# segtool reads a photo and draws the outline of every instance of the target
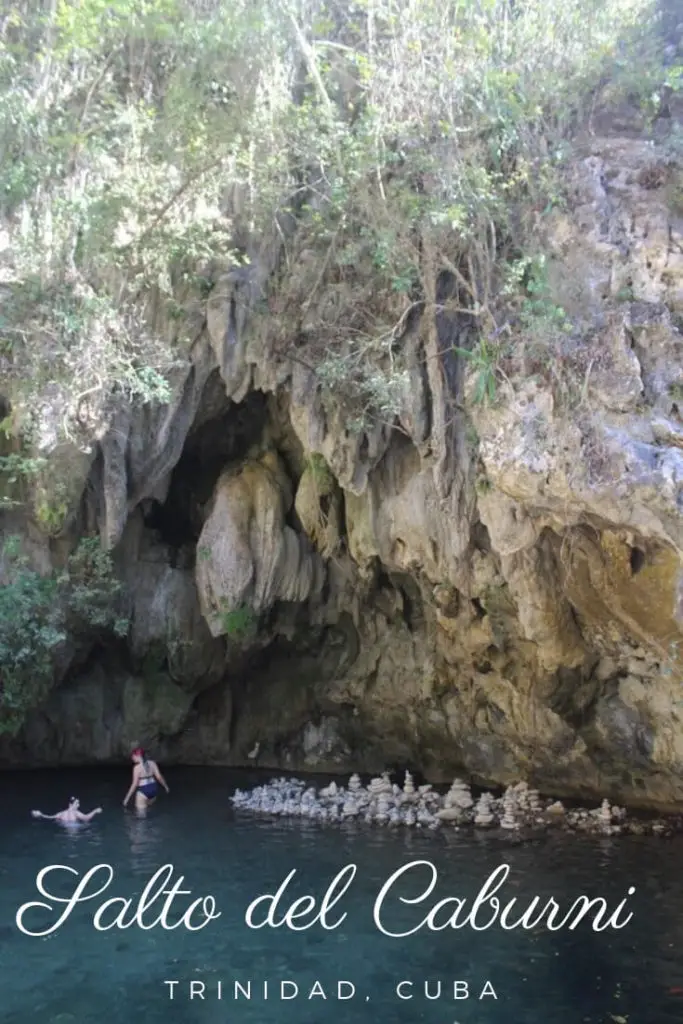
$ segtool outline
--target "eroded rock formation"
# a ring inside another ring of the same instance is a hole
[[[126,645],[92,647],[15,738],[0,741],[1,758],[15,764],[113,761],[133,742],[146,741],[166,761],[357,770],[409,763],[437,781],[465,771],[477,781],[504,784],[522,777],[543,790],[586,797],[605,793],[630,804],[671,807],[683,798],[683,367],[683,211],[671,204],[659,143],[614,136],[589,138],[575,161],[571,211],[553,216],[547,236],[552,286],[574,327],[549,352],[530,335],[514,347],[492,406],[467,401],[475,381],[451,346],[466,346],[471,325],[461,319],[407,325],[403,340],[412,384],[396,429],[380,422],[352,431],[344,407],[321,392],[314,370],[254,324],[249,312],[277,265],[277,246],[251,252],[249,270],[219,272],[194,347],[176,376],[173,400],[162,409],[119,410],[102,428],[87,459],[74,447],[69,529],[76,533],[93,522],[115,554],[132,596],[132,625]],[[36,549],[36,524],[23,524],[27,549]]]

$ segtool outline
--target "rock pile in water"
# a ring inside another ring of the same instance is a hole
[[[437,816],[441,821],[450,822],[457,824],[462,822],[471,820],[472,816],[470,810],[474,804],[469,786],[460,779],[455,779],[444,799],[444,806],[437,812]]]
[[[613,805],[605,798],[597,809],[566,809],[560,801],[544,799],[524,781],[508,787],[500,797],[484,791],[475,802],[469,784],[456,778],[444,796],[435,791],[430,784],[416,787],[411,772],[406,772],[403,787],[393,783],[386,772],[364,785],[358,774],[353,774],[345,787],[334,781],[322,788],[317,788],[298,778],[278,778],[248,791],[237,789],[231,799],[235,808],[265,816],[297,817],[324,822],[362,821],[369,825],[400,826],[435,830],[441,827],[454,828],[471,825],[477,828],[501,828],[511,832],[559,827],[565,830],[611,836],[622,834],[671,834],[682,829],[679,821],[629,819],[625,809]]]
[[[488,827],[496,824],[496,819],[492,807],[494,803],[494,798],[491,793],[485,792],[479,798],[474,809],[474,825],[481,827]]]

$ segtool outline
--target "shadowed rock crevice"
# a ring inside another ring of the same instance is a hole
[[[268,415],[266,396],[259,392],[250,393],[242,403],[235,403],[227,399],[216,373],[207,382],[205,398],[201,402],[202,415],[189,431],[181,456],[173,470],[165,500],[150,499],[145,510],[145,525],[150,529],[156,531],[163,542],[176,549],[188,544],[196,545],[203,523],[204,511],[213,494],[220,473],[228,466],[238,464],[261,439],[266,429]]]

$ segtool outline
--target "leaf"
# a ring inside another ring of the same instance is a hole
[[[485,371],[481,371],[478,376],[474,396],[474,400],[476,404],[480,404],[484,399],[486,395],[487,383]]]
[[[494,375],[491,371],[487,371],[487,389],[488,397],[492,402],[495,397],[496,387],[496,383]]]

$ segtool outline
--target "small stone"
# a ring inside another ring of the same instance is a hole
[[[617,671],[617,664],[612,658],[602,658],[595,669],[595,676],[599,681],[603,682],[613,677]]]
[[[627,662],[627,670],[630,675],[638,677],[641,677],[649,675],[650,670],[647,662],[634,658],[629,658]]]

